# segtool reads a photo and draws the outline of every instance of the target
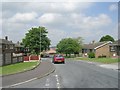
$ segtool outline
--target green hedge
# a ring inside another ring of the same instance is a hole
[[[91,58],[95,58],[95,53],[91,52],[89,54],[88,52],[88,57]]]

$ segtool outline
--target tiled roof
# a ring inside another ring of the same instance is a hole
[[[104,45],[104,44],[111,43],[109,42],[98,42],[96,43],[84,44],[83,47],[83,49],[97,49],[95,48],[100,47]]]
[[[4,39],[0,39],[0,44],[15,44],[11,41],[9,41]]]

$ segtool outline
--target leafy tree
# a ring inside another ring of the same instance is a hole
[[[37,54],[37,55],[42,51],[48,49],[49,49],[50,41],[48,37],[47,38],[47,33],[48,33],[46,28],[44,27],[37,27],[39,28],[35,27],[37,28],[31,28],[28,32],[27,34],[26,32],[26,35],[24,39],[23,38],[22,43],[24,46],[29,48],[31,53]]]
[[[57,50],[59,53],[63,53],[67,55],[68,53],[69,55],[77,52],[79,53],[81,48],[80,45],[76,39],[68,38],[64,38],[66,39],[62,39],[57,45]]]
[[[110,41],[114,42],[115,41],[113,37],[109,35],[105,35],[107,36],[103,36],[100,40],[100,42],[106,41]]]

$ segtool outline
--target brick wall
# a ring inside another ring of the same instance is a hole
[[[98,56],[103,56],[103,55],[107,57],[110,57],[109,45],[107,44],[103,46],[97,49],[96,48],[95,57],[98,58]]]

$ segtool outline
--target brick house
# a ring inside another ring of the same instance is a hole
[[[52,55],[56,54],[56,47],[54,46],[49,48],[51,49],[46,52],[46,53],[50,55]]]
[[[111,44],[110,45],[110,56],[114,58],[114,57],[117,58],[118,58],[119,55],[120,57],[120,40],[118,40],[116,41]]]
[[[0,39],[0,58],[1,62],[0,60],[0,66],[10,64],[13,62],[13,57],[12,59],[13,55],[14,49],[15,46],[13,42],[12,41],[8,41],[8,37],[6,35],[5,39]]]
[[[17,43],[15,43],[14,51],[13,56],[13,63],[22,62],[23,62],[24,49],[25,48],[21,45],[20,44],[18,41]]]
[[[22,62],[23,62],[23,53],[21,53],[21,50],[22,46],[17,44],[15,44],[11,41],[9,41],[7,36],[6,35],[5,39],[0,39],[0,66],[2,66],[15,63]]]
[[[95,53],[95,58],[101,57],[102,56],[106,57],[110,57],[110,46],[109,45],[113,42],[109,41],[106,41],[108,42],[101,42],[93,43],[95,42],[88,44],[84,44],[82,50],[83,57],[88,57],[88,53],[93,52]]]

